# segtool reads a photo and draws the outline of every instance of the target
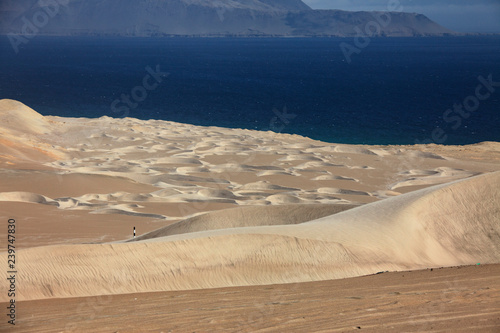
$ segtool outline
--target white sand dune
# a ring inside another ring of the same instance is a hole
[[[35,203],[42,204],[53,205],[57,206],[58,203],[51,199],[42,195],[26,192],[4,192],[0,194],[0,201],[19,202]]]
[[[496,263],[500,261],[500,171],[429,188],[394,197],[308,222],[290,225],[246,227],[183,233],[136,242],[90,245],[54,246],[19,250],[19,300],[169,290],[209,288],[216,287],[283,283],[332,279],[371,274],[378,272],[481,263]],[[2,285],[1,297],[7,294]],[[266,214],[266,206],[258,214]]]
[[[334,194],[338,194],[357,195],[369,195],[371,194],[363,191],[358,191],[345,189],[333,188],[320,188],[316,191],[319,193]]]
[[[279,283],[333,279],[391,270],[401,270],[461,264],[499,262],[499,174],[494,172],[500,169],[500,144],[490,142],[467,146],[440,146],[436,145],[390,146],[344,145],[320,142],[299,136],[257,131],[196,126],[156,120],[118,119],[103,117],[98,119],[45,117],[19,102],[0,99],[0,219],[15,217],[19,224],[18,300]],[[130,237],[134,226],[145,235],[133,241],[116,242]],[[8,294],[0,289],[0,300]]]
[[[477,175],[477,173],[465,170],[446,167],[441,167],[433,170],[410,170],[402,173],[403,175],[407,175],[410,177],[402,181],[398,182],[389,188],[393,190],[402,187],[409,186],[413,186],[434,184],[438,184],[443,182],[447,182]]]
[[[362,147],[358,147],[350,145],[338,145],[334,147],[333,147],[332,151],[336,152],[352,154],[360,154],[373,155],[377,155],[374,151]]]
[[[268,196],[266,200],[272,204],[278,205],[289,204],[298,204],[302,202],[302,199],[292,194],[287,194],[279,193],[281,194],[276,194]]]
[[[190,218],[140,236],[135,239],[131,239],[128,241],[138,241],[168,236],[202,231],[257,226],[284,225],[304,223],[318,218],[335,214],[354,208],[359,206],[343,204],[334,205],[315,204],[313,205],[291,205],[269,206],[265,207],[255,206],[240,207],[212,212]]]
[[[9,132],[16,135],[39,134],[46,134],[52,132],[53,128],[50,122],[44,117],[32,109],[21,103],[13,100],[4,100],[0,104],[0,122],[3,126],[2,127],[4,133]]]
[[[342,180],[359,182],[359,180],[352,178],[348,177],[338,176],[329,174],[327,175],[323,175],[313,178],[313,180]]]
[[[12,100],[4,99],[0,101],[0,156],[7,152],[9,157],[13,160],[18,161],[30,161],[41,160],[48,161],[66,157],[65,151],[62,147],[47,143],[39,139],[49,134],[53,134],[55,130],[53,122],[20,102]]]
[[[384,198],[386,191],[397,189],[393,194],[407,192],[431,185],[443,183],[498,169],[500,146],[490,142],[469,147],[413,146],[360,146],[329,144],[298,136],[256,131],[195,126],[155,120],[145,121],[130,118],[118,119],[103,117],[99,119],[44,117],[22,103],[10,100],[0,100],[0,132],[0,166],[8,169],[49,170],[56,181],[42,189],[30,188],[31,182],[19,182],[20,188],[15,185],[13,173],[7,176],[8,186],[0,186],[0,192],[31,192],[53,198],[65,197],[82,202],[86,200],[70,193],[66,185],[75,173],[96,183],[101,176],[103,189],[86,191],[78,195],[98,195],[102,205],[105,198],[123,203],[136,202],[192,203],[201,201],[237,205],[263,205],[336,203],[340,200],[355,203],[368,203]],[[119,196],[114,195],[116,190],[106,191],[106,184],[138,183],[151,190],[131,191]],[[153,195],[155,191],[168,188],[179,192],[172,195]],[[342,189],[336,193],[317,193],[318,188]],[[29,175],[31,180],[47,179],[50,175]],[[483,163],[488,155],[494,163]],[[90,188],[84,184],[73,188]],[[59,191],[56,187],[65,187],[64,191]],[[455,158],[442,157],[452,154]],[[60,195],[53,192],[68,192]],[[61,207],[72,208],[69,204]]]
[[[299,190],[296,188],[292,188],[271,184],[270,182],[266,181],[260,181],[253,183],[249,183],[239,187],[238,189],[241,190],[273,190],[288,191]]]

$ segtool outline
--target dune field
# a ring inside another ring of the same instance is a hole
[[[500,261],[500,142],[487,142],[466,146],[415,145],[411,146],[379,146],[330,144],[295,135],[211,127],[202,127],[157,120],[44,117],[20,102],[0,99],[0,216],[3,239],[7,239],[7,220],[16,220],[16,300],[18,304],[16,329],[27,332],[36,327],[38,332],[71,331],[133,332],[138,331],[186,332],[191,331],[348,331],[366,328],[372,331],[419,331],[476,330],[498,332],[500,321],[498,272]],[[9,301],[7,284],[0,284],[1,307]],[[137,323],[118,319],[133,316],[136,308],[145,314]],[[90,302],[97,302],[100,311],[74,310]],[[0,243],[1,255],[7,260],[7,242]],[[167,324],[153,308],[157,306],[169,318]],[[335,315],[318,314],[323,306]],[[333,310],[335,297],[343,310]],[[8,327],[5,320],[0,323],[0,331]],[[68,320],[59,316],[67,310]]]

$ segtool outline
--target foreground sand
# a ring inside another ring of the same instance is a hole
[[[76,298],[21,302],[19,306],[20,317],[17,332],[222,332],[352,332],[356,331],[383,332],[497,332],[500,327],[500,278],[500,265],[482,265],[384,274],[339,280],[280,285],[243,287],[170,292],[129,294],[100,297]]]
[[[268,290],[258,285],[280,285],[283,292],[292,286],[337,286],[338,281],[324,281],[372,274],[382,271],[401,271],[449,266],[500,263],[500,143],[489,142],[468,146],[359,146],[328,144],[297,136],[235,129],[207,128],[161,121],[142,121],[135,119],[74,119],[42,116],[17,101],[0,100],[0,219],[16,218],[17,223],[16,243],[19,271],[17,300],[35,314],[39,305],[57,308],[57,304],[76,304],[97,295],[126,300],[137,293],[183,290],[186,296],[209,302],[210,288],[250,286],[239,290]],[[466,325],[487,318],[481,327],[490,329],[496,312],[483,318],[475,318],[471,309],[460,318],[469,318]],[[287,327],[327,328],[328,319],[317,323],[290,321]],[[237,300],[229,298],[225,312],[228,326],[236,324],[230,312],[239,306]],[[480,280],[472,278],[476,268],[460,269],[471,276],[471,287],[480,288]],[[497,273],[497,266],[481,267],[487,280]],[[204,315],[200,308],[174,324],[181,325],[190,318]],[[499,293],[489,291],[478,296],[486,304]],[[100,318],[102,327],[115,327],[110,316]],[[402,315],[395,327],[409,327],[408,316]],[[352,289],[369,282],[349,278]],[[244,295],[246,303],[262,304],[249,293]],[[312,293],[311,301],[328,304],[328,300]],[[0,285],[0,301],[7,301],[5,285]],[[125,312],[131,315],[135,307],[145,309],[146,305],[130,305]],[[146,297],[163,302],[160,295],[177,295],[154,293]],[[159,325],[154,313],[148,312],[146,319]],[[449,270],[442,278],[449,282],[456,270]],[[138,229],[139,237],[130,240],[133,226]],[[299,300],[307,295],[293,292],[289,296]],[[438,285],[435,292],[447,293],[445,285]],[[224,314],[214,311],[214,323]],[[196,326],[203,331],[209,319]],[[35,323],[22,317],[27,328]],[[190,326],[172,326],[182,332]],[[419,289],[416,282],[406,288]],[[180,310],[186,304],[174,302]],[[339,326],[340,330],[350,330],[349,326]],[[378,276],[365,279],[382,279]]]

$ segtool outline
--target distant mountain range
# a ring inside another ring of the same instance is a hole
[[[394,12],[350,12],[338,10],[313,10],[300,0],[2,0],[0,4],[0,34],[82,35],[115,36],[339,36],[348,37],[362,34],[381,36],[440,36],[454,33],[420,14],[398,12],[396,7]]]

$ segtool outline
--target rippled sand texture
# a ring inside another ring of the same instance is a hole
[[[468,146],[358,146],[325,143],[298,136],[246,130],[203,127],[153,120],[99,118],[99,119],[43,117],[18,101],[0,100],[0,219],[16,218],[17,227],[16,241],[19,273],[17,300],[32,304],[34,300],[117,295],[199,289],[319,282],[391,271],[402,271],[450,266],[500,263],[500,143],[489,142]],[[7,301],[5,285],[1,285],[0,300]],[[138,238],[132,239],[133,226],[138,230]]]

